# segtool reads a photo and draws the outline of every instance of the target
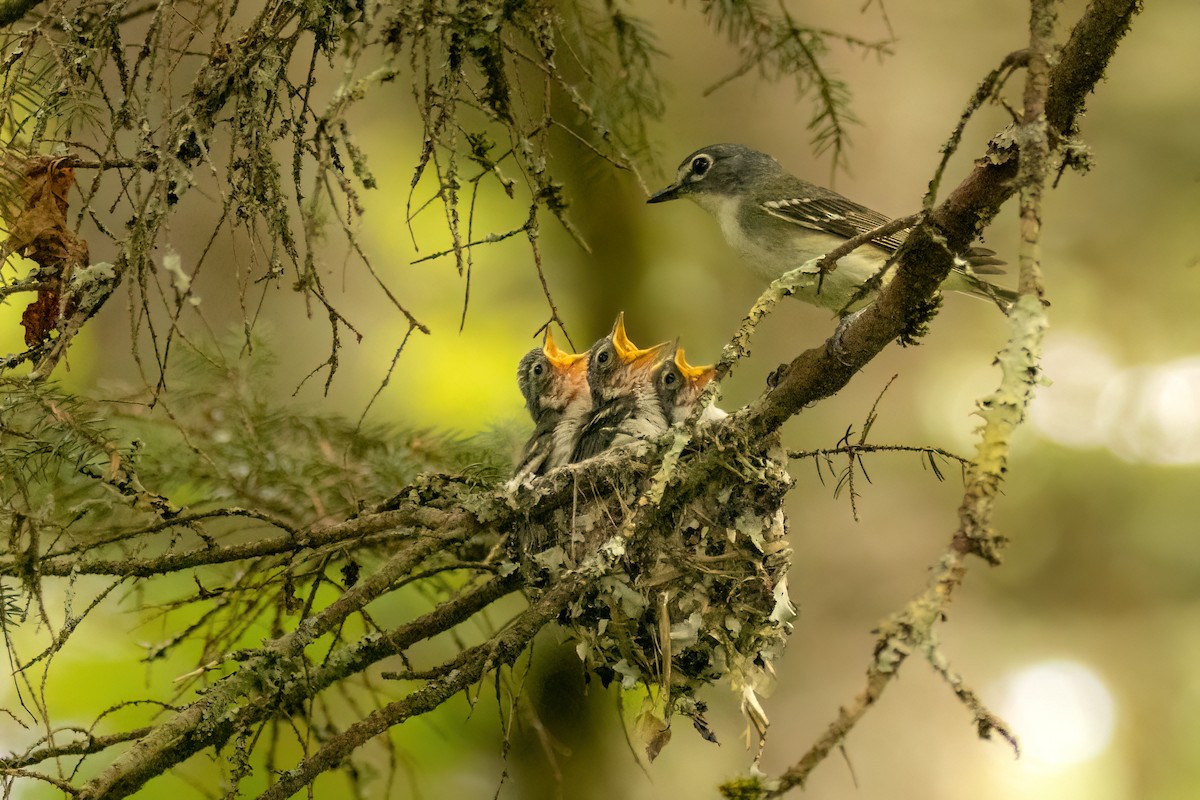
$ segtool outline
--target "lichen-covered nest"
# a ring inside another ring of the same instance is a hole
[[[534,586],[546,586],[565,570],[584,569],[599,553],[607,567],[592,589],[573,603],[560,621],[578,641],[577,650],[586,668],[606,685],[615,679],[626,689],[644,686],[648,699],[635,725],[652,759],[669,738],[672,715],[688,716],[703,737],[715,741],[695,692],[703,685],[723,683],[737,693],[760,746],[768,724],[757,697],[768,689],[796,612],[788,596],[787,579],[791,553],[782,502],[792,483],[781,450],[764,457],[725,451],[705,454],[713,463],[705,470],[680,469],[666,487],[658,503],[640,503],[650,522],[632,528],[628,523],[639,496],[630,486],[576,486],[577,502],[546,519],[534,520],[521,532],[522,566]]]

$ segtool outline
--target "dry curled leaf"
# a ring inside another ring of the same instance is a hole
[[[69,206],[68,195],[75,181],[75,169],[65,165],[65,159],[40,156],[20,157],[10,153],[5,158],[5,170],[13,177],[19,191],[7,192],[2,199],[4,219],[8,221],[9,236],[3,247],[3,258],[17,253],[37,263],[38,296],[23,312],[21,323],[25,330],[24,340],[27,346],[33,347],[49,338],[63,316],[70,313],[70,300],[61,291],[75,269],[85,267],[89,259],[87,243],[69,229],[66,217]]]
[[[27,347],[33,347],[48,338],[55,327],[59,316],[60,293],[57,281],[52,281],[49,285],[39,290],[36,299],[27,306],[21,317],[21,325],[25,328],[24,340]]]

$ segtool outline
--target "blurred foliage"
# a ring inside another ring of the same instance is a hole
[[[281,404],[272,379],[279,344],[257,337],[245,348],[237,337],[226,337],[223,352],[186,349],[180,356],[169,399],[160,401],[158,410],[146,405],[126,405],[117,409],[123,433],[142,447],[145,463],[165,492],[182,504],[203,508],[215,504],[239,504],[270,511],[299,525],[325,518],[340,519],[356,513],[362,503],[379,501],[424,472],[454,472],[488,485],[510,472],[510,456],[490,434],[466,439],[430,430],[405,430],[395,425],[363,421],[358,424],[336,417],[310,413]]]
[[[8,553],[86,559],[150,557],[204,544],[213,547],[269,535],[277,528],[298,529],[355,516],[363,503],[379,501],[425,472],[451,472],[485,486],[509,471],[509,453],[484,434],[471,440],[380,424],[358,424],[281,405],[271,390],[271,347],[256,338],[252,352],[238,353],[238,336],[224,342],[236,355],[229,361],[217,350],[182,355],[172,398],[153,406],[138,396],[97,402],[68,394],[53,385],[5,378],[0,415],[0,529],[8,532]],[[185,610],[179,630],[146,654],[151,660],[197,636],[205,642],[202,664],[231,650],[267,614],[275,631],[297,607],[296,593],[309,585],[352,583],[360,555],[319,553],[298,558],[283,556],[261,558],[245,570],[209,569],[211,579],[225,588],[201,585],[154,611]],[[44,589],[30,561],[26,589],[38,594]],[[220,598],[203,610],[187,610],[191,603]],[[40,621],[51,624],[43,606]]]
[[[0,525],[14,534],[11,551],[23,535],[57,543],[51,552],[141,524],[172,519],[183,505],[196,512],[235,504],[258,509],[298,526],[355,514],[360,503],[384,498],[423,472],[450,471],[485,484],[494,483],[510,470],[509,455],[491,434],[468,439],[426,430],[406,430],[380,423],[354,424],[343,419],[304,412],[280,403],[272,385],[272,345],[257,338],[242,352],[240,335],[224,340],[225,351],[182,349],[169,402],[139,395],[95,401],[65,393],[54,385],[4,378],[0,415]]]

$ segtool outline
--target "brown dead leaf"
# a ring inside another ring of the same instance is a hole
[[[69,191],[74,182],[74,168],[55,166],[62,160],[43,157],[28,158],[21,164],[14,165],[10,155],[8,172],[20,175],[20,200],[13,194],[6,198],[4,216],[9,222],[9,238],[5,245],[8,252],[22,252],[34,245],[39,237],[55,234],[59,230],[65,230]]]
[[[26,347],[33,347],[48,338],[55,327],[59,316],[60,294],[56,280],[53,285],[39,290],[36,299],[26,307],[21,318],[21,324],[25,330],[24,340]]]
[[[649,761],[654,761],[662,750],[671,739],[671,727],[656,711],[645,709],[637,717],[635,723],[635,733],[643,745]]]
[[[2,252],[3,258],[16,252],[38,264],[40,288],[36,300],[25,309],[21,322],[25,330],[24,340],[27,346],[32,347],[48,339],[64,315],[70,313],[70,300],[62,297],[62,289],[75,269],[86,267],[89,262],[88,244],[69,229],[66,217],[69,207],[69,193],[75,182],[75,169],[64,165],[64,159],[39,156],[18,158],[10,153],[5,158],[6,172],[19,176],[20,191],[10,193],[4,200],[3,216],[8,223],[9,235]]]

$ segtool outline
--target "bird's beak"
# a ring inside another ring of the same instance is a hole
[[[677,181],[668,186],[651,195],[646,203],[658,203],[676,199],[680,196],[683,186],[682,181]]]
[[[663,342],[644,350],[639,350],[635,356],[631,359],[632,366],[637,369],[647,368],[657,364],[662,360],[663,353],[671,346],[671,342]]]
[[[628,365],[642,365],[658,357],[671,343],[663,342],[650,348],[642,349],[635,346],[627,336],[623,320],[623,311],[618,316],[612,334],[612,340],[616,353],[622,362]]]
[[[675,363],[683,377],[701,390],[715,376],[716,368],[712,365],[699,367],[688,364],[684,356],[684,348],[678,348],[675,354]]]
[[[555,343],[551,329],[547,328],[546,337],[543,349],[544,355],[557,370],[564,371],[579,368],[586,359],[587,353],[574,354],[561,350]]]

